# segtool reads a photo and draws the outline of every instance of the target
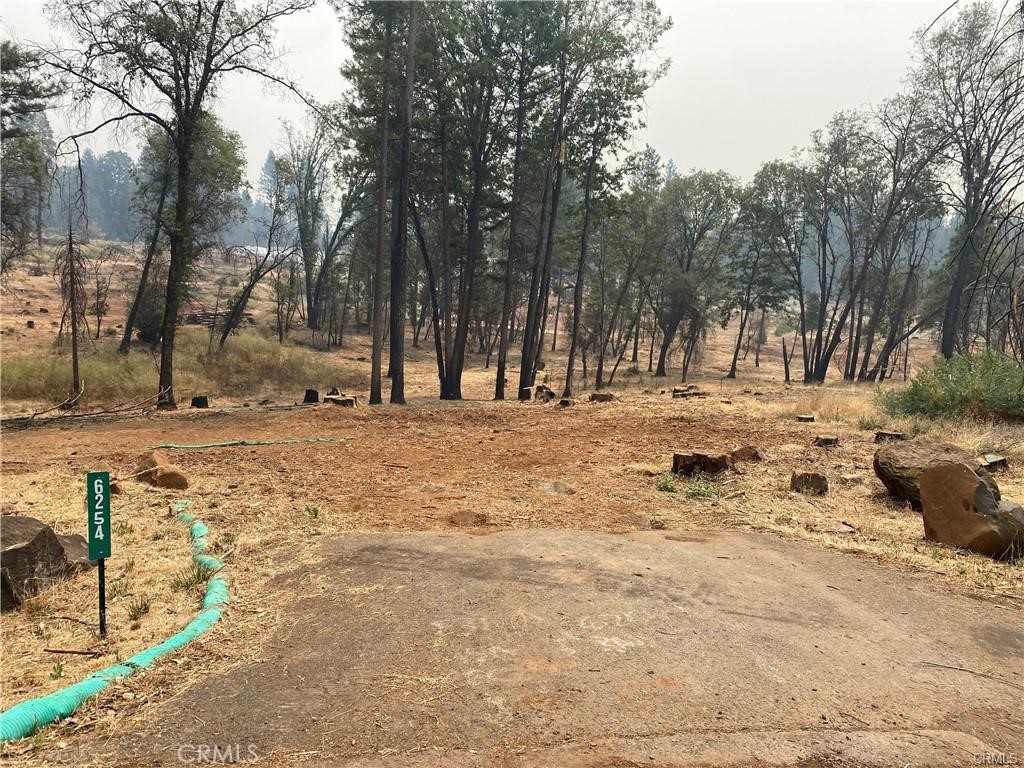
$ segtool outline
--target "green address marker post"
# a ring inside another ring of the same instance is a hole
[[[87,476],[88,541],[89,559],[97,562],[98,568],[99,618],[99,636],[106,639],[105,559],[111,557],[110,481],[109,472],[89,472]]]

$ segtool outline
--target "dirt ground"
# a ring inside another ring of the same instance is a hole
[[[108,640],[95,636],[95,575],[72,578],[1,619],[0,707],[53,691],[158,642],[186,624],[201,604],[202,588],[176,589],[172,583],[190,561],[186,528],[167,513],[172,502],[187,497],[211,531],[212,552],[228,565],[231,607],[211,632],[153,668],[113,685],[68,720],[0,751],[10,764],[46,765],[175,762],[166,747],[206,722],[219,738],[263,728],[258,753],[270,765],[793,765],[968,765],[991,749],[1024,754],[1020,717],[1024,569],[925,541],[920,515],[889,499],[871,469],[874,429],[884,423],[977,451],[997,449],[1010,458],[1010,470],[996,475],[1005,497],[1024,501],[1024,433],[1019,425],[980,422],[900,423],[880,417],[870,390],[834,384],[819,388],[783,385],[777,336],[765,348],[760,370],[746,360],[737,381],[722,379],[733,337],[728,330],[714,335],[697,381],[709,397],[678,401],[665,394],[677,380],[617,374],[614,403],[588,403],[586,389],[573,407],[491,401],[494,371],[473,355],[464,382],[465,403],[439,403],[430,347],[408,350],[408,407],[367,407],[363,390],[358,408],[290,408],[307,385],[325,389],[331,382],[297,382],[293,390],[228,399],[210,391],[214,408],[5,428],[1,442],[3,512],[37,516],[63,533],[84,533],[84,473],[101,468],[127,479],[145,451],[162,443],[314,440],[318,441],[168,451],[191,480],[188,492],[161,491],[128,478],[113,504],[114,535]],[[33,354],[51,342],[56,303],[45,278],[32,278],[3,309],[3,354]],[[766,458],[709,481],[667,480],[674,450],[758,446]],[[294,671],[322,681],[308,711],[284,712],[276,732],[264,723],[292,690]],[[340,369],[366,375],[369,353],[366,336],[351,335],[347,347],[329,353]],[[822,470],[832,483],[828,495],[814,499],[788,490],[791,471]],[[610,647],[595,646],[580,622],[628,613],[632,623],[604,634]],[[52,314],[30,331],[18,312],[43,306]],[[558,390],[564,361],[549,355],[548,380]],[[37,404],[3,402],[4,417],[33,411]],[[838,435],[838,449],[813,447],[818,434]],[[928,359],[930,341],[915,341],[915,361]],[[513,655],[476,660],[494,647],[511,648]],[[97,651],[96,657],[52,653],[53,648]],[[132,620],[129,610],[144,598],[150,610]],[[816,424],[797,423],[797,413],[814,413]]]
[[[81,576],[35,600],[28,614],[4,615],[4,705],[51,690],[149,645],[184,624],[198,607],[199,595],[172,591],[167,582],[189,561],[185,528],[167,516],[169,502],[184,495],[194,501],[196,515],[211,527],[214,552],[228,563],[232,606],[210,634],[154,668],[108,689],[66,723],[6,749],[8,759],[39,764],[81,762],[130,733],[145,733],[205,684],[270,658],[281,637],[323,609],[305,595],[366,590],[364,608],[384,624],[363,623],[370,639],[387,635],[406,610],[400,604],[377,603],[372,581],[350,577],[326,552],[366,539],[347,537],[354,532],[456,531],[477,536],[526,529],[605,532],[758,531],[786,540],[790,559],[812,561],[828,549],[847,554],[840,561],[885,581],[896,600],[925,590],[928,600],[951,601],[930,619],[926,610],[904,634],[947,638],[942,654],[922,645],[915,661],[936,661],[1019,681],[1005,655],[979,660],[986,647],[967,626],[983,626],[1016,654],[1024,591],[1024,569],[925,542],[919,514],[888,501],[870,468],[873,432],[839,420],[801,425],[791,415],[817,403],[825,413],[837,397],[776,387],[758,395],[730,382],[714,398],[683,400],[626,390],[611,404],[579,403],[567,409],[535,403],[438,403],[424,390],[406,407],[344,409],[326,405],[305,409],[229,408],[85,423],[73,422],[5,432],[3,446],[4,508],[57,521],[61,532],[80,530],[81,482],[87,469],[109,468],[116,476],[128,476],[145,449],[163,443],[324,438],[324,442],[171,451],[192,482],[186,493],[155,490],[130,479],[114,502],[114,574],[133,574],[129,592],[111,603],[111,639],[100,644],[88,627],[60,616],[93,620],[95,579]],[[760,446],[767,459],[693,489],[680,479],[675,494],[658,490],[675,450],[698,446],[731,448],[746,444]],[[971,722],[927,720],[923,689],[900,710],[910,719],[890,731],[961,731],[994,749],[1008,749],[1017,730],[985,735]],[[769,667],[792,652],[776,636],[752,627],[744,657],[735,657],[734,674],[747,674],[755,657]],[[797,726],[744,710],[721,749],[754,756],[750,733]],[[864,595],[864,634],[853,617],[820,635],[834,644],[851,631],[865,642],[890,609]],[[789,473],[798,468],[824,469],[835,489],[822,499],[789,492]],[[664,729],[629,727],[636,740],[651,738],[656,760],[636,763],[671,765],[672,742],[657,741]],[[983,686],[1003,706],[996,721],[1017,727],[1004,713],[1021,701],[1020,689],[990,681]],[[896,695],[891,676],[874,672],[856,682],[882,701]],[[913,677],[935,690],[980,683],[914,668]],[[52,647],[97,649],[98,658],[65,657],[62,677],[54,679]],[[124,610],[132,594],[146,592],[154,606],[135,626]],[[776,567],[760,573],[783,593],[799,594],[790,571]],[[1007,496],[1021,498],[1023,474],[1018,463],[998,478]],[[823,708],[822,738],[831,745],[839,729],[836,713]],[[728,558],[751,553],[750,538],[725,539]],[[300,653],[293,661],[349,668],[340,651],[328,661]],[[840,435],[840,448],[825,450],[810,444],[823,430]],[[278,755],[283,766],[315,758],[304,747]],[[380,750],[410,750],[414,733],[403,731]],[[432,626],[411,617],[406,629],[428,643]],[[496,586],[483,601],[498,614],[508,596]],[[425,604],[448,586],[426,582],[416,597]],[[780,764],[808,753],[782,740]],[[832,703],[867,723],[871,721],[839,694]],[[627,757],[597,757],[592,765],[628,765]],[[871,650],[876,662],[893,654],[880,640]],[[632,611],[633,596],[601,596]],[[732,588],[715,598],[721,608],[744,611],[726,599]],[[306,573],[303,592],[292,588],[297,573]],[[839,591],[859,589],[840,574]],[[831,644],[831,659],[844,658],[845,649]],[[535,748],[554,749],[551,738],[538,739]],[[636,554],[657,566],[660,553]],[[546,617],[545,597],[530,601]],[[847,755],[870,753],[870,741]],[[638,664],[648,653],[626,650]],[[978,691],[970,706],[988,706]],[[724,580],[735,564],[722,560]],[[501,745],[483,740],[493,756]],[[520,732],[529,749],[530,729]],[[898,664],[909,663],[911,645]]]

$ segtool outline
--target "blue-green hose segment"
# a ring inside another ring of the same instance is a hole
[[[156,660],[182,647],[207,631],[216,623],[229,601],[227,580],[223,573],[224,564],[217,558],[204,554],[208,532],[207,526],[185,511],[192,505],[190,501],[175,502],[172,509],[183,523],[191,523],[190,532],[194,561],[217,572],[208,580],[202,610],[181,630],[163,642],[139,653],[124,661],[93,673],[80,682],[48,695],[22,702],[0,713],[0,741],[9,741],[28,737],[41,727],[68,717],[88,699],[105,689],[112,680],[129,676],[138,669],[148,668]]]

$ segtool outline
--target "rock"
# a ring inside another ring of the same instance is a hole
[[[791,490],[810,495],[823,495],[828,492],[829,486],[826,476],[820,473],[812,472],[793,472],[790,484]]]
[[[649,525],[652,530],[662,530],[666,528],[666,524],[664,520],[660,518],[655,516],[650,518]]]
[[[1019,555],[1024,549],[1024,508],[1009,501],[998,501],[987,484],[965,463],[934,464],[921,472],[919,478],[925,536],[930,540],[962,548],[995,558],[1001,558]]]
[[[905,433],[881,430],[875,432],[874,441],[877,444],[905,441],[907,438]]]
[[[57,534],[57,538],[65,554],[69,570],[75,572],[80,572],[89,569],[95,565],[94,561],[90,560],[88,554],[88,544],[84,536],[79,534],[63,535]]]
[[[840,481],[845,485],[858,485],[863,484],[864,480],[862,476],[855,474],[845,474],[840,476]]]
[[[590,402],[599,402],[604,403],[611,402],[616,398],[611,392],[592,392],[589,397]]]
[[[330,403],[342,407],[355,407],[357,403],[356,396],[349,396],[329,395],[331,394],[324,396],[324,404]]]
[[[796,418],[797,421],[803,423],[812,423],[816,421],[814,415],[806,414],[801,415],[797,415]]]
[[[188,488],[188,481],[183,472],[171,463],[166,455],[161,450],[154,450],[141,459],[136,469],[136,475],[139,480],[158,487],[183,490]]]
[[[717,474],[733,467],[733,459],[730,454],[722,453],[713,453],[692,452],[688,453],[675,453],[673,457],[672,473],[689,476],[698,473]]]
[[[922,472],[929,467],[939,464],[958,463],[970,466],[975,464],[974,457],[966,451],[947,443],[911,440],[883,445],[874,453],[873,466],[875,473],[894,498],[909,501],[915,509],[921,509],[921,500],[918,481]],[[1001,497],[995,480],[983,469],[979,468],[977,474],[988,486],[997,501]]]
[[[194,408],[204,409],[209,408],[209,401],[208,396],[193,396],[191,399],[191,407]]]
[[[302,403],[305,404],[315,404],[320,402],[319,394],[318,390],[314,389],[306,389],[304,395]]]
[[[742,461],[753,462],[758,462],[763,460],[764,456],[756,447],[750,445],[733,450],[730,455],[734,462]]]
[[[987,453],[977,458],[977,462],[979,466],[990,472],[1003,471],[1008,471],[1009,467],[1007,459],[1000,455],[993,453]]]
[[[839,437],[834,435],[819,435],[814,439],[813,444],[818,447],[837,447],[840,442]]]
[[[79,545],[86,546],[83,537],[58,537],[50,526],[30,517],[12,515],[5,517],[0,532],[0,610],[7,611],[18,607],[26,600],[48,589],[76,569],[70,564],[65,546],[70,550],[77,566],[82,552]]]
[[[110,493],[113,495],[120,495],[124,493],[124,489],[120,480],[111,480],[110,485]]]
[[[39,310],[39,313],[42,314],[48,314],[48,309],[46,308],[42,308],[42,306]]]

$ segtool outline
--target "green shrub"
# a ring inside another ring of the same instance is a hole
[[[962,416],[978,418],[994,417],[1008,419],[1024,419],[1024,370],[1016,360],[1008,355],[991,352],[984,352],[971,355],[959,355],[949,359],[937,359],[933,365],[921,371],[906,389],[880,392],[880,406],[889,414],[898,415],[938,417],[943,416]]]
[[[667,474],[660,478],[655,489],[662,492],[675,493],[677,490],[675,476],[671,474]]]
[[[703,474],[696,474],[689,482],[686,488],[685,495],[689,498],[713,498],[719,496],[721,492],[711,481],[709,477]]]

